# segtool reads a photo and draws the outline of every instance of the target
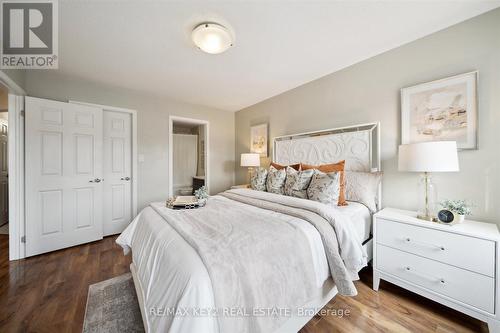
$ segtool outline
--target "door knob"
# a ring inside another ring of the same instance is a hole
[[[128,177],[122,177],[121,180],[124,180],[129,181],[131,178],[127,176]]]
[[[93,179],[95,180],[91,180],[88,182],[95,183],[101,183],[99,182],[104,181],[98,178]]]

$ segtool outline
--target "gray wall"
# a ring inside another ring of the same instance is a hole
[[[0,112],[6,114],[8,109],[8,95],[9,93],[7,89],[2,85],[0,85]]]
[[[26,73],[25,85],[28,95],[43,98],[63,101],[75,100],[120,107],[129,108],[137,110],[138,126],[138,153],[144,155],[145,159],[144,163],[138,163],[138,204],[140,209],[152,201],[165,201],[168,194],[168,141],[169,137],[168,128],[169,115],[208,120],[210,128],[210,193],[216,193],[224,190],[233,184],[234,176],[234,113],[178,102],[171,99],[123,89],[96,84],[75,78],[65,77],[57,74],[50,70],[40,71],[31,70]]]
[[[400,88],[474,70],[479,70],[479,150],[459,152],[461,172],[457,173],[438,174],[434,176],[440,198],[470,199],[476,206],[473,210],[474,218],[500,223],[500,36],[500,8],[447,29],[372,58],[242,110],[236,113],[236,158],[241,153],[249,151],[250,126],[265,122],[269,123],[270,139],[280,135],[331,128],[369,122],[381,121],[382,166],[384,171],[383,190],[383,205],[406,209],[416,209],[417,198],[416,187],[419,175],[397,171],[397,148],[400,143]],[[235,165],[237,182],[245,182],[246,170]]]
[[[5,70],[1,70],[1,71],[17,84],[20,88],[24,89],[25,87],[25,76],[26,70],[25,70],[3,69]]]

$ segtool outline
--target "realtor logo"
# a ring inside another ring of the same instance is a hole
[[[2,38],[1,47],[1,57],[0,68],[5,69],[58,69],[58,5],[57,0],[39,0],[25,1],[1,0],[1,34]]]

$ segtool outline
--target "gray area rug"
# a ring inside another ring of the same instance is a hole
[[[83,329],[83,333],[111,333],[118,332],[123,333],[144,332],[144,328],[131,272],[117,277],[91,285],[89,288]]]

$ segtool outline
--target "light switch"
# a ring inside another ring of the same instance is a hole
[[[143,162],[145,161],[145,158],[143,154],[138,154],[138,162],[142,163]]]

